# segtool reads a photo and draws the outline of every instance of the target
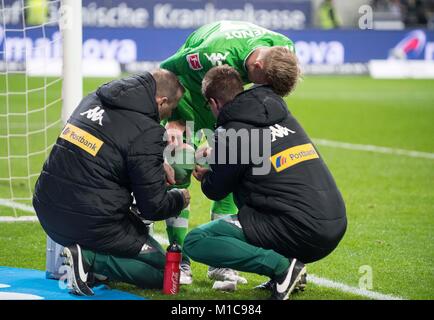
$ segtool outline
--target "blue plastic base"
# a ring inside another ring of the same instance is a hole
[[[47,300],[145,300],[145,298],[118,290],[112,290],[103,285],[98,286],[93,288],[95,295],[90,297],[77,296],[69,293],[68,289],[64,288],[63,282],[47,279],[49,275],[42,271],[27,269],[22,269],[6,267],[0,267],[0,300],[38,300],[42,299]]]
[[[61,277],[60,276],[48,271],[46,271],[45,274],[45,278],[48,279],[53,280],[57,280]]]

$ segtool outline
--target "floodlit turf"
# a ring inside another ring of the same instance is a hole
[[[308,265],[308,273],[357,288],[365,267],[371,268],[373,276],[373,291],[410,299],[434,299],[434,160],[398,155],[385,154],[318,146],[319,151],[329,166],[346,201],[349,223],[347,233],[338,248],[329,256],[321,261]],[[308,77],[299,86],[295,95],[287,99],[290,110],[299,120],[312,138],[381,146],[434,153],[434,81],[410,80],[374,80],[363,77]],[[45,236],[38,223],[0,223],[0,265],[44,269],[45,261]],[[259,276],[246,274],[250,284],[240,285],[236,293],[222,293],[211,290],[212,282],[206,278],[206,267],[193,262],[194,286],[182,287],[178,299],[265,299],[267,294],[253,291],[252,287],[267,279]],[[295,294],[293,299],[361,299],[359,296],[328,288],[320,287],[310,283],[306,292]],[[192,227],[209,221],[209,203],[200,192],[198,183],[194,183],[192,189],[192,210],[190,223]],[[40,156],[16,163],[14,170],[26,176],[30,165],[30,173],[38,172],[42,163]],[[45,101],[54,101],[59,95],[60,84],[53,84],[45,97],[41,94],[33,96],[31,103],[36,107]],[[168,298],[155,291],[141,290],[129,285],[115,284],[116,287],[155,299]],[[12,191],[27,194],[34,179],[30,182],[16,181]],[[10,184],[0,180],[0,199],[10,197]],[[91,91],[106,79],[86,79],[85,92]],[[27,120],[10,118],[10,127],[20,131]],[[0,136],[6,133],[2,116],[7,111],[0,100]],[[11,77],[9,83],[18,90],[23,89],[23,80]],[[9,169],[6,162],[0,160],[0,178],[7,176]],[[49,121],[55,121],[60,111],[54,107],[47,116]],[[27,126],[38,126],[40,122],[44,123],[43,115],[35,116],[34,122],[29,121]],[[17,98],[15,102],[9,101],[9,107],[19,109],[24,100]],[[14,215],[13,211],[0,205],[0,216]],[[44,143],[36,136],[28,148],[37,148]],[[17,152],[25,152],[28,147],[18,143],[11,146]],[[155,233],[164,234],[164,223],[156,223]],[[5,140],[0,139],[0,157],[6,153]],[[43,82],[39,79],[29,81],[36,86]],[[61,128],[57,127],[48,136],[55,136]],[[0,78],[0,91],[5,87],[4,79]],[[30,213],[17,211],[18,216]]]

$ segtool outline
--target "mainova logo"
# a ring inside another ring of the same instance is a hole
[[[313,41],[308,42],[304,41],[297,41],[295,44],[295,50],[298,58],[301,64],[330,64],[332,65],[343,64],[345,59],[345,47],[341,42],[337,41],[331,41],[327,42],[323,41],[319,42]]]
[[[22,62],[28,59],[36,59],[40,58],[47,59],[60,59],[62,56],[62,49],[61,36],[60,32],[56,32],[45,38],[17,37],[7,37],[0,26],[0,47],[4,53],[3,59],[10,62]],[[123,64],[134,62],[137,58],[137,45],[135,41],[131,39],[97,39],[91,38],[83,41],[83,59],[92,59],[115,60]]]
[[[426,44],[426,35],[424,31],[420,30],[414,30],[409,33],[391,50],[389,54],[389,58],[402,59],[415,59],[422,58],[422,54],[424,51]]]

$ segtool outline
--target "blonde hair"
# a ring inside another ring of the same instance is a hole
[[[280,46],[271,47],[264,58],[264,70],[267,81],[275,93],[283,97],[291,93],[295,88],[299,80],[301,73],[296,55],[286,47]]]

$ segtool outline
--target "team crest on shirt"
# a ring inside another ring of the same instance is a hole
[[[200,62],[199,53],[195,53],[187,55],[187,61],[189,65],[189,67],[193,70],[201,70],[203,67]]]

